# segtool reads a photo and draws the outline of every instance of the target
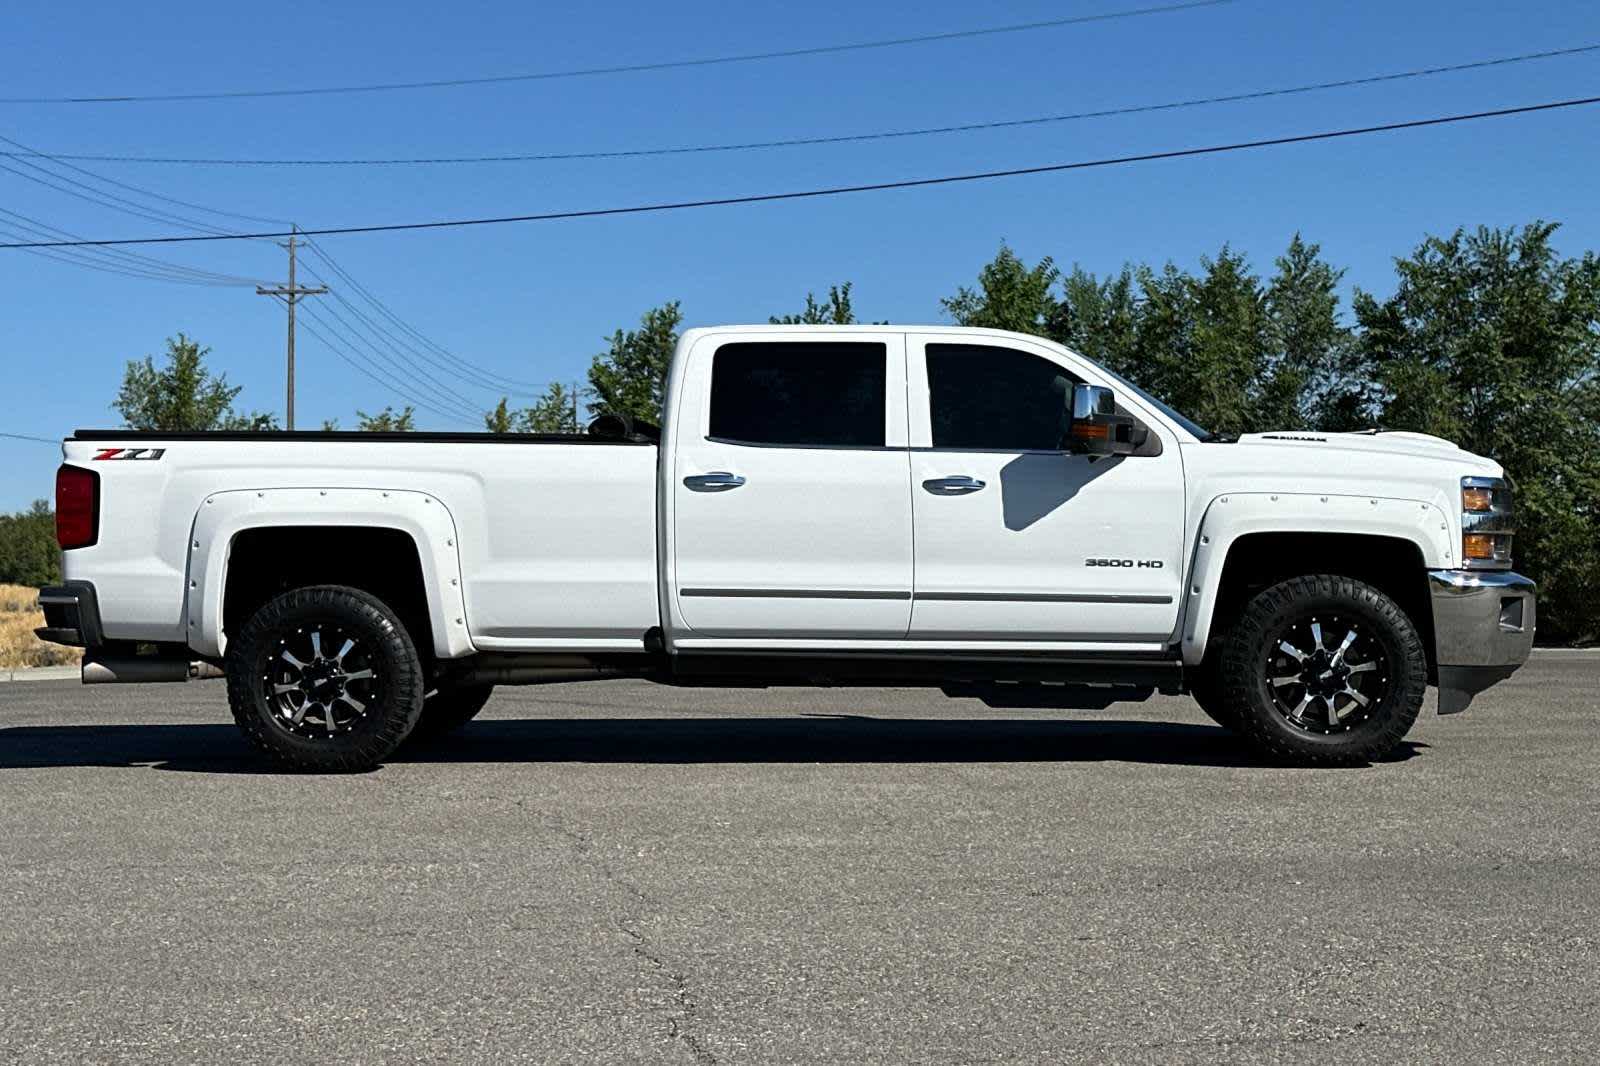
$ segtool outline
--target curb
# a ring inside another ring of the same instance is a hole
[[[66,666],[0,668],[0,683],[15,682],[70,680],[79,680],[81,675],[81,668],[75,664]]]

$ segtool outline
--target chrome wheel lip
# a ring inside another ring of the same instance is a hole
[[[371,642],[335,621],[313,621],[282,630],[268,646],[259,672],[262,697],[275,726],[301,739],[328,741],[347,735],[367,718],[380,693]]]
[[[1304,613],[1280,627],[1269,642],[1263,660],[1263,680],[1272,707],[1289,726],[1301,732],[1326,736],[1347,733],[1372,719],[1390,695],[1393,668],[1389,651],[1371,622],[1349,613],[1331,609]]]

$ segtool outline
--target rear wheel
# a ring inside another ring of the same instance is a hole
[[[1228,708],[1237,711],[1237,729],[1252,745],[1272,757],[1305,764],[1342,765],[1368,762],[1393,752],[1416,719],[1426,686],[1427,668],[1423,644],[1410,618],[1387,594],[1363,582],[1334,574],[1295,578],[1266,589],[1250,600],[1225,639],[1220,664],[1221,690]]]
[[[393,752],[414,726],[423,707],[423,672],[416,649],[403,625],[387,605],[364,591],[338,586],[313,586],[285,592],[264,605],[229,643],[226,660],[230,704],[236,721],[252,744],[280,765],[294,770],[357,771],[373,768]]]

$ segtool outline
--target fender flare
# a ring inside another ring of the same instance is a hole
[[[451,513],[438,498],[415,490],[332,487],[293,488],[267,487],[226,490],[208,495],[195,514],[190,539],[184,609],[189,647],[204,657],[218,658],[227,650],[222,625],[228,565],[235,538],[244,531],[263,528],[319,526],[399,530],[411,537],[417,548],[433,640],[433,652],[440,658],[456,658],[473,653],[462,591],[457,529]]]
[[[1425,568],[1452,568],[1455,553],[1448,517],[1431,501],[1370,496],[1289,493],[1241,492],[1218,495],[1207,506],[1196,530],[1190,576],[1186,586],[1181,624],[1182,658],[1185,665],[1196,666],[1205,658],[1224,568],[1233,543],[1244,536],[1259,533],[1329,533],[1377,536],[1408,541],[1419,549]]]

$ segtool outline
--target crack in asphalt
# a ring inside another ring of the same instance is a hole
[[[665,980],[677,1005],[677,1015],[667,1018],[669,1039],[683,1045],[697,1062],[711,1066],[719,1061],[714,1054],[704,1046],[692,1028],[699,1011],[698,1003],[689,986],[686,973],[670,964],[652,945],[645,934],[622,917],[612,916],[613,925],[630,941],[631,952]],[[570,840],[579,856],[609,882],[643,908],[656,908],[656,902],[638,886],[622,876],[609,864],[594,853],[591,837],[545,817],[545,825]]]

